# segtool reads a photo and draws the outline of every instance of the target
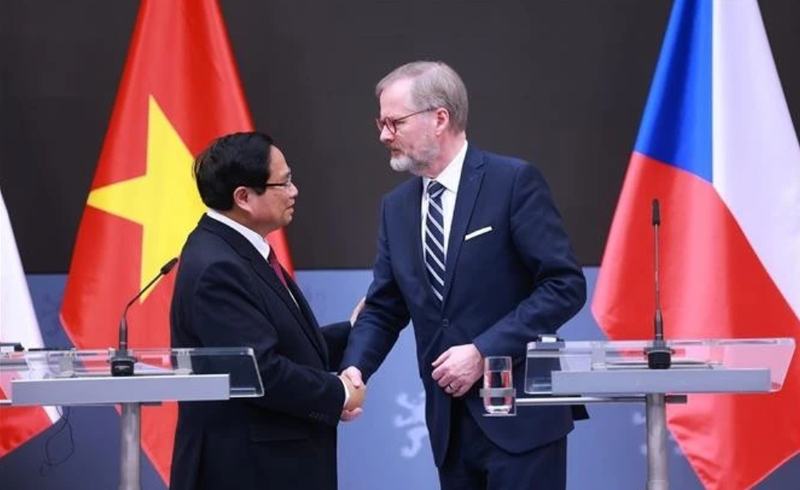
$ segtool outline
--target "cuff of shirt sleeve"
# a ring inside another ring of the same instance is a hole
[[[350,396],[350,394],[347,385],[343,379],[339,378],[343,386],[345,395],[343,406],[343,409],[347,404],[349,400]]]

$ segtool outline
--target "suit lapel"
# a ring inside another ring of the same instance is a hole
[[[446,304],[451,287],[460,250],[479,192],[484,174],[483,161],[480,151],[469,145],[462,169],[450,233],[448,241],[448,247],[446,259],[446,274],[442,305]]]
[[[405,217],[405,223],[410,223],[412,232],[407,234],[408,238],[411,242],[408,245],[409,249],[414,251],[416,275],[422,279],[427,287],[429,283],[427,273],[423,249],[421,206],[422,202],[423,182],[421,177],[417,178],[418,185],[413,185],[410,200],[413,205],[403,207],[408,214]],[[428,287],[431,297],[433,298],[433,293]]]
[[[297,305],[305,303],[302,293],[289,275],[284,272],[286,280],[298,302],[296,303],[267,261],[256,251],[250,259],[252,265],[257,274],[265,281],[291,312],[299,324],[303,332],[318,352],[323,360],[327,361],[327,354],[326,350],[323,346],[323,341],[316,323],[309,319],[314,317],[309,308],[305,315]]]
[[[285,277],[292,294],[297,301],[297,303],[290,297],[289,299],[292,303],[292,312],[299,321],[304,332],[315,347],[319,353],[324,362],[325,366],[328,366],[328,353],[322,333],[311,309],[299,287],[290,275],[284,270]],[[281,287],[288,297],[289,295],[282,283]],[[276,276],[275,280],[280,281]]]
[[[296,319],[304,333],[323,359],[327,364],[327,351],[324,346],[324,341],[321,337],[321,333],[313,318],[313,314],[309,308],[305,314],[298,309],[298,304],[303,304],[307,307],[301,291],[296,286],[290,276],[286,275],[287,282],[294,287],[292,292],[298,300],[297,305],[272,268],[264,258],[246,238],[230,227],[205,215],[201,219],[201,225],[210,231],[223,237],[239,255],[248,260],[251,266],[256,273],[275,293],[291,312]]]

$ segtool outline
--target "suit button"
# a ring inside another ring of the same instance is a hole
[[[444,318],[442,321],[442,326],[443,328],[447,328],[450,326],[450,322],[448,318]]]

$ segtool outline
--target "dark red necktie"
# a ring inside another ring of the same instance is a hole
[[[280,264],[278,261],[273,249],[271,247],[268,257],[268,262],[271,266],[280,280],[289,291],[289,288],[282,269]]]

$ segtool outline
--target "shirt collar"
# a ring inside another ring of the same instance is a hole
[[[428,184],[431,180],[435,180],[441,184],[448,190],[457,193],[461,174],[468,146],[468,142],[465,141],[462,147],[436,179],[423,178],[423,189],[426,189]]]
[[[217,211],[209,208],[206,214],[208,217],[218,221],[232,228],[239,233],[250,242],[265,259],[269,256],[270,246],[260,234]]]

